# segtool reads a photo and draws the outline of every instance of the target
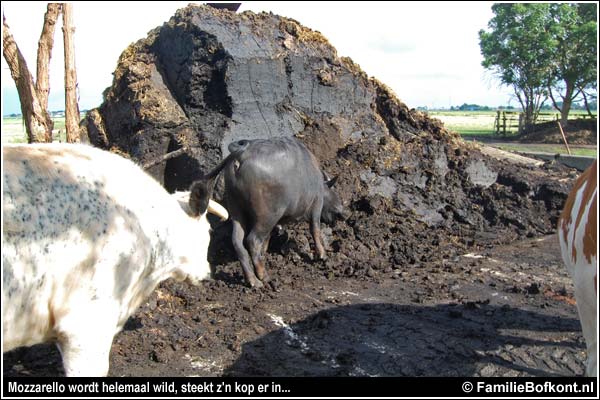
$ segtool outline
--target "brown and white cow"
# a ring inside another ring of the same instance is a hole
[[[597,376],[597,304],[598,300],[597,287],[597,160],[578,178],[567,199],[565,206],[558,223],[558,232],[562,256],[574,283],[576,301],[583,333],[586,342],[588,356],[586,370],[586,376]]]
[[[181,209],[187,207],[186,194],[169,195],[162,186],[134,163],[114,154],[85,145],[37,144],[37,145],[3,145],[2,321],[3,325],[3,351],[44,342],[56,342],[62,354],[66,376],[105,376],[109,367],[109,354],[114,335],[121,329],[129,317],[162,280],[169,278],[186,279],[195,284],[211,275],[207,257],[209,238],[209,225],[203,209],[196,219]],[[211,209],[217,206],[209,201],[205,204]]]

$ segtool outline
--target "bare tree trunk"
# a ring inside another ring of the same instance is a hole
[[[22,113],[25,123],[29,143],[38,142],[51,142],[53,124],[46,109],[43,108],[39,100],[35,86],[25,60],[16,43],[3,16],[3,54],[11,72],[12,77],[15,82],[19,95]]]
[[[148,169],[160,163],[170,159],[178,156],[187,152],[189,149],[188,147],[184,147],[166,154],[162,156],[157,159],[150,161],[146,163],[141,167],[144,169]]]
[[[518,95],[518,98],[522,106],[523,111],[524,115],[524,126],[525,131],[529,131],[535,123],[535,117],[534,113],[535,109],[534,104],[534,100],[532,90],[526,88],[523,90],[522,95]]]
[[[573,98],[579,94],[574,92],[574,84],[570,83],[571,82],[566,82],[566,92],[563,98],[563,102],[561,110],[561,123],[563,127],[566,127],[568,123],[568,118],[570,111],[572,103]]]
[[[47,11],[44,17],[44,23],[41,35],[38,43],[37,62],[36,89],[41,106],[44,110],[48,110],[49,84],[49,67],[54,40],[55,27],[60,11],[61,6],[57,3],[48,3],[47,7]]]
[[[558,104],[554,97],[552,90],[552,89],[549,85],[548,89],[548,93],[551,100],[553,104],[553,106],[556,110],[560,112],[561,111],[561,107]]]
[[[581,88],[582,97],[583,95],[584,104],[588,114],[588,116],[593,117],[593,115],[590,108],[587,98],[587,96],[584,90],[582,89]]]
[[[562,103],[560,107],[553,96],[552,88],[548,86],[548,91],[554,107],[561,113],[561,123],[563,127],[567,126],[568,122],[568,118],[571,108],[573,100],[578,96],[581,91],[581,89],[576,88],[574,82],[565,79],[565,92],[564,96],[559,93],[562,99]]]
[[[79,124],[80,118],[76,92],[77,82],[73,36],[75,29],[72,23],[72,3],[63,3],[63,31],[64,41],[65,63],[65,125],[67,138],[67,142],[74,143],[80,141],[79,128]]]

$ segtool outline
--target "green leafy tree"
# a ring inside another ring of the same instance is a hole
[[[545,100],[549,97],[554,107],[561,112],[561,122],[566,125],[572,104],[581,95],[585,104],[597,97],[597,42],[597,5],[593,3],[570,4],[562,3],[532,3],[528,4],[493,4],[492,9],[494,16],[488,24],[489,31],[481,30],[479,34],[481,51],[484,58],[482,65],[497,74],[503,84],[511,86],[525,113],[525,125],[528,126],[535,122],[540,109]]]
[[[587,76],[580,80],[578,89],[581,90],[581,93],[585,108],[590,116],[592,116],[592,110],[597,111],[597,85],[598,79],[596,59],[597,61],[597,42],[594,40],[593,44],[590,44],[594,50],[591,56],[592,58],[587,61],[591,67],[587,71]],[[578,5],[578,10],[581,17],[585,24],[589,24],[594,30],[593,36],[597,36],[597,4],[593,3],[583,3]]]
[[[502,83],[511,87],[525,114],[525,126],[528,127],[534,123],[541,107],[547,97],[548,80],[551,75],[552,66],[547,57],[547,48],[553,46],[552,35],[546,27],[549,20],[551,4],[502,4],[493,4],[492,9],[494,16],[488,23],[489,31],[480,30],[479,35],[481,52],[484,58],[482,65],[496,74]]]
[[[555,3],[550,6],[548,29],[552,36],[552,47],[547,49],[548,53],[548,58],[551,63],[551,74],[548,80],[548,93],[554,107],[561,112],[561,123],[565,125],[574,100],[580,95],[587,104],[586,91],[593,93],[596,89],[597,73],[596,61],[597,57],[597,38],[596,4],[563,4]],[[560,101],[556,98],[560,95]]]

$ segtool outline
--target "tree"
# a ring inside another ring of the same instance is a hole
[[[587,112],[590,117],[593,117],[594,115],[591,110],[593,109],[597,111],[597,96],[596,87],[595,85],[592,89],[596,93],[587,93],[585,88],[581,88],[581,92],[584,103],[584,106]],[[590,99],[587,98],[590,97]]]
[[[574,100],[581,95],[587,104],[586,90],[595,88],[597,77],[596,61],[597,57],[597,37],[596,4],[565,4],[555,3],[550,5],[550,19],[547,28],[551,34],[553,47],[546,49],[551,63],[551,74],[548,79],[548,93],[554,107],[561,112],[561,124],[566,125],[571,107]],[[557,101],[556,94],[560,95],[561,101]]]
[[[555,108],[561,112],[561,122],[566,125],[571,105],[581,95],[585,104],[589,97],[595,98],[597,75],[597,39],[597,5],[589,3],[575,4],[547,3],[531,4],[495,4],[491,7],[495,15],[488,24],[489,32],[483,30],[479,32],[481,51],[484,57],[483,66],[495,72],[503,83],[512,87],[525,113],[525,126],[534,122],[541,106],[548,95]]]
[[[73,37],[74,28],[72,24],[72,5],[68,3],[48,3],[41,35],[38,43],[37,64],[37,76],[35,84],[26,62],[15,41],[6,22],[6,18],[3,15],[3,53],[18,91],[29,143],[38,142],[52,142],[53,121],[48,111],[49,83],[49,66],[54,40],[55,27],[59,14],[63,13],[63,31],[65,55],[65,123],[68,142],[79,142],[79,112],[76,95],[77,80],[76,79]]]
[[[497,74],[502,83],[512,87],[516,97],[521,105],[525,115],[524,124],[527,128],[535,122],[541,106],[547,97],[548,78],[551,74],[551,65],[546,56],[546,48],[552,45],[552,37],[550,32],[545,29],[550,13],[550,4],[502,4],[493,4],[492,9],[494,16],[487,25],[490,31],[480,30],[479,35],[481,52],[484,57],[482,65]]]
[[[63,25],[65,73],[65,120],[66,138],[67,142],[71,143],[80,141],[79,128],[79,123],[80,119],[78,105],[76,95],[77,79],[76,74],[73,35],[75,29],[72,24],[72,4],[68,3],[62,4],[63,18]]]
[[[26,62],[11,33],[5,17],[3,15],[3,55],[6,60],[16,85],[20,100],[22,113],[24,120],[29,143],[38,142],[52,142],[53,122],[47,110],[49,88],[48,79],[48,68],[53,42],[55,26],[60,10],[60,5],[55,3],[49,3],[44,18],[44,24],[38,45],[37,80],[35,84]]]
[[[47,6],[47,11],[44,18],[44,23],[38,45],[37,60],[36,89],[41,105],[44,110],[48,110],[48,99],[50,90],[49,85],[49,67],[54,41],[55,26],[60,12],[60,4],[50,2]]]
[[[595,41],[589,44],[595,49],[591,55],[593,59],[585,61],[592,67],[586,70],[587,75],[578,82],[578,88],[581,92],[581,94],[584,104],[584,106],[590,116],[592,116],[591,108],[597,111],[597,66],[596,62],[597,58],[597,44]],[[593,3],[580,3],[578,6],[578,11],[585,24],[593,23],[594,35],[595,37],[597,30],[597,4]]]

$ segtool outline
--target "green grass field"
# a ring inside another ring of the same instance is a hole
[[[441,120],[449,130],[457,132],[462,136],[487,135],[494,135],[494,121],[496,117],[496,113],[492,111],[474,111],[470,112],[466,111],[429,111],[428,114],[433,117]]]
[[[443,111],[428,111],[428,115],[441,120],[445,124],[447,128],[464,136],[483,135],[494,135],[494,122],[496,118],[496,111]],[[547,121],[556,119],[557,113],[545,113],[539,116],[539,120]],[[587,112],[580,110],[573,110],[570,115],[572,116],[583,115],[587,115]],[[518,114],[510,114],[510,117],[514,119],[516,125],[518,121]],[[513,134],[517,132],[509,132]]]
[[[442,121],[448,129],[456,132],[466,139],[471,139],[476,136],[481,137],[488,137],[490,142],[496,139],[500,142],[503,140],[503,136],[496,136],[494,129],[494,123],[496,116],[496,111],[428,111],[429,115]],[[493,146],[500,148],[507,151],[520,152],[542,152],[566,154],[566,148],[561,145],[506,143],[493,143]],[[597,149],[583,148],[571,148],[572,154],[588,156],[597,156]],[[574,110],[571,115],[584,114],[588,114],[583,110]],[[552,115],[544,115],[543,117],[549,119],[555,118],[554,114]]]
[[[4,117],[2,121],[2,143],[23,143],[27,142],[24,125],[21,118],[16,118]]]
[[[26,130],[21,117],[13,118],[15,117],[3,117],[2,122],[2,143],[27,143],[27,139]],[[66,142],[65,121],[65,117],[54,117],[53,119],[54,123],[53,136],[56,141]]]

